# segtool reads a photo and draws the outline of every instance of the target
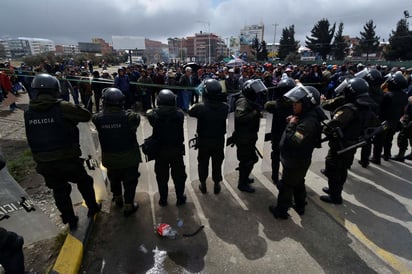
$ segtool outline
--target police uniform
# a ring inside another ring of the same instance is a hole
[[[254,189],[249,186],[250,181],[249,176],[255,164],[258,160],[258,157],[255,150],[255,145],[257,141],[258,137],[259,126],[261,115],[258,104],[257,105],[243,95],[236,101],[235,116],[235,127],[234,138],[237,149],[237,158],[239,162],[239,173],[238,190],[249,192],[254,192]]]
[[[286,127],[287,123],[286,118],[293,113],[291,104],[286,102],[283,98],[279,98],[276,100],[267,102],[265,105],[265,108],[268,112],[273,114],[271,129],[271,136],[272,150],[271,154],[272,176],[272,181],[276,184],[278,184],[279,178],[280,156],[280,148],[279,146],[282,135]]]
[[[320,94],[314,87],[308,86],[296,86],[284,95],[285,99],[297,104],[294,111],[294,116],[289,116],[287,124],[281,138],[279,146],[280,150],[280,158],[283,169],[281,182],[278,186],[279,190],[278,198],[276,206],[270,206],[269,209],[275,218],[288,219],[287,211],[292,205],[292,199],[295,202],[294,207],[298,214],[304,214],[306,200],[305,177],[308,169],[311,163],[311,159],[314,148],[320,145],[322,128],[321,123],[326,117],[322,110],[319,108]]]
[[[87,174],[84,165],[84,160],[80,158],[81,154],[79,139],[79,131],[76,125],[80,122],[86,122],[90,120],[91,116],[90,112],[81,107],[57,98],[50,94],[44,93],[40,90],[37,98],[30,101],[29,107],[24,114],[27,139],[33,155],[33,158],[37,165],[36,169],[39,174],[43,175],[46,185],[53,190],[54,199],[57,207],[61,213],[63,223],[69,223],[72,229],[76,227],[78,218],[75,215],[70,195],[71,191],[71,186],[69,182],[76,183],[79,190],[89,209],[88,216],[91,216],[100,211],[100,205],[96,203],[95,192],[93,186],[93,178]]]
[[[201,191],[205,193],[206,191],[206,187],[205,183],[208,176],[209,164],[209,159],[212,158],[212,178],[215,184],[214,192],[216,194],[220,192],[220,186],[219,184],[222,180],[222,173],[221,168],[224,157],[224,144],[225,140],[224,136],[226,132],[226,121],[228,114],[228,106],[227,104],[217,100],[210,100],[205,97],[205,102],[195,104],[189,109],[188,113],[189,115],[198,119],[197,128],[198,140],[197,138],[198,154],[198,169],[199,179],[201,183]]]
[[[342,204],[341,193],[343,189],[343,186],[347,178],[347,170],[351,167],[356,149],[350,150],[340,154],[336,153],[340,150],[357,143],[365,128],[370,126],[373,122],[375,117],[370,107],[374,102],[371,101],[364,105],[360,105],[352,103],[347,103],[335,110],[332,115],[332,118],[324,129],[324,133],[329,137],[329,150],[325,160],[325,168],[324,172],[328,179],[328,189],[324,187],[324,191],[327,192],[328,196],[321,196],[321,200],[337,204]],[[336,132],[337,127],[341,129],[343,136],[339,136]]]
[[[318,108],[300,115],[299,114],[297,123],[289,123],[286,128],[282,136],[280,143],[280,156],[283,169],[281,183],[279,191],[277,206],[284,214],[292,204],[292,197],[295,203],[294,207],[299,214],[303,214],[305,206],[306,200],[305,177],[308,169],[311,163],[312,152],[320,143],[322,128],[320,122],[326,118],[320,109]]]
[[[174,183],[177,200],[176,205],[180,205],[185,203],[186,197],[184,194],[185,183],[187,176],[185,171],[185,167],[183,159],[184,151],[184,135],[183,131],[184,113],[175,106],[159,106],[157,109],[151,110],[147,113],[147,117],[153,129],[153,137],[158,140],[159,148],[159,152],[155,160],[155,171],[160,197],[159,204],[162,206],[167,206],[169,173],[169,168]]]
[[[400,119],[404,113],[404,109],[408,102],[408,96],[401,88],[406,87],[407,83],[405,78],[397,73],[389,78],[387,82],[389,90],[385,92],[380,106],[379,117],[381,121],[387,121],[389,125],[389,129],[384,132],[379,138],[375,138],[373,151],[373,155],[370,161],[376,164],[380,164],[380,158],[383,149],[383,159],[388,160],[391,156],[391,148],[394,134],[401,128]],[[403,83],[406,86],[402,86]]]
[[[124,110],[118,106],[105,106],[103,111],[93,116],[92,120],[95,125],[99,135],[99,139],[102,151],[102,163],[107,169],[107,174],[110,181],[111,189],[114,199],[119,207],[123,206],[122,199],[122,182],[124,191],[125,214],[134,211],[134,200],[139,174],[138,170],[141,157],[139,147],[136,136],[136,130],[140,123],[140,116],[136,113],[130,110]]]
[[[412,153],[409,153],[411,154],[405,156],[405,153],[407,149],[408,145],[408,141],[409,139],[409,143],[412,147],[412,97],[409,97],[407,106],[405,108],[404,114],[401,119],[402,127],[402,128],[399,133],[397,139],[397,144],[399,149],[399,153],[394,157],[390,159],[403,162],[405,159],[412,160]]]

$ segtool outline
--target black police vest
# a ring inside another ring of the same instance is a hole
[[[136,133],[131,130],[128,122],[128,118],[125,111],[120,111],[122,112],[102,113],[98,114],[95,120],[95,124],[98,131],[99,138],[101,147],[103,152],[123,152],[129,150],[134,147],[138,146],[137,140]]]
[[[26,134],[29,145],[33,153],[49,152],[73,147],[75,145],[79,143],[79,129],[75,126],[71,127],[65,124],[59,103],[56,103],[55,105],[45,112],[36,111],[29,107],[29,108],[25,113],[25,120]]]
[[[221,103],[221,106],[213,108],[207,103],[205,103],[202,110],[199,114],[197,127],[197,131],[199,138],[212,139],[222,138],[226,132],[227,105]]]
[[[158,139],[161,146],[177,147],[183,144],[184,140],[183,129],[183,121],[184,119],[183,114],[177,111],[173,113],[169,113],[166,116],[164,113],[160,113],[155,110],[155,122],[153,128],[153,134],[154,138]]]

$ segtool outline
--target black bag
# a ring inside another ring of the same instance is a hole
[[[153,135],[149,137],[145,139],[144,138],[144,142],[142,145],[142,150],[145,155],[146,155],[147,161],[150,161],[156,158],[158,154],[159,150],[158,140],[155,137],[154,139]]]

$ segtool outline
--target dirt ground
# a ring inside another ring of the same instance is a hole
[[[55,206],[52,192],[46,187],[42,176],[38,175],[34,169],[28,169],[22,174],[22,178],[18,182],[31,198],[37,207],[48,216],[57,226],[61,232],[57,237],[27,245],[24,245],[25,263],[26,271],[35,271],[41,273],[48,273],[50,272],[59,252],[65,238],[67,231],[67,227],[62,224],[57,208]],[[27,105],[28,99],[27,94],[23,94],[17,97],[17,104],[19,108],[13,112],[4,109],[0,110],[0,148],[4,156],[7,161],[15,159],[19,159],[23,152],[29,149],[25,135],[23,119],[23,110]]]

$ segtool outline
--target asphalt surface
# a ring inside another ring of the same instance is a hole
[[[169,205],[163,209],[158,206],[158,196],[153,161],[141,164],[139,170],[141,174],[136,194],[140,207],[135,214],[127,218],[111,202],[111,195],[107,187],[104,169],[100,169],[99,152],[96,133],[90,123],[81,125],[83,157],[97,159],[95,170],[88,170],[95,180],[95,187],[98,198],[103,201],[103,212],[98,215],[95,222],[81,219],[81,231],[87,231],[87,235],[76,235],[85,246],[84,253],[80,253],[80,273],[181,273],[390,273],[412,273],[412,201],[412,162],[383,161],[381,166],[372,165],[365,169],[357,165],[358,152],[344,188],[344,205],[329,205],[320,201],[321,188],[328,184],[319,171],[323,166],[328,146],[315,150],[310,169],[306,177],[308,192],[308,204],[304,216],[299,216],[291,208],[289,220],[275,220],[268,210],[268,205],[276,203],[277,190],[270,180],[270,143],[264,143],[263,138],[272,117],[268,116],[261,120],[258,147],[263,153],[264,158],[257,163],[252,173],[257,191],[253,195],[237,191],[236,148],[226,147],[223,170],[224,176],[221,194],[213,195],[213,182],[208,180],[208,194],[203,194],[198,190],[197,151],[188,148],[187,140],[193,137],[196,127],[196,120],[186,116],[185,126],[186,152],[185,161],[188,177],[186,184],[187,204],[176,208],[173,184],[169,182]],[[5,128],[15,136],[23,132],[19,114],[2,120],[2,136]],[[154,228],[160,223],[168,223],[179,233],[174,240],[157,235]],[[137,135],[140,143],[151,134],[151,127],[143,116]],[[81,198],[75,187],[72,196],[77,209],[81,213]],[[37,241],[30,234],[33,229],[27,229],[22,236]],[[233,130],[233,116],[228,121],[228,136]],[[196,235],[189,237],[183,236],[198,230],[201,226],[205,226]],[[18,210],[11,214],[26,214],[24,210]],[[393,155],[398,151],[394,139]],[[37,218],[34,223],[42,223]]]
[[[300,217],[291,208],[289,220],[275,220],[268,210],[268,205],[276,203],[277,189],[270,181],[270,143],[263,143],[263,136],[266,130],[266,119],[262,119],[258,145],[265,157],[257,163],[252,173],[255,180],[256,193],[252,194],[237,191],[236,148],[227,147],[225,153],[223,191],[217,195],[213,194],[213,182],[208,178],[208,194],[203,194],[198,190],[197,161],[197,151],[186,148],[185,162],[188,179],[186,183],[187,204],[176,208],[173,183],[169,181],[169,205],[165,208],[160,208],[157,203],[159,198],[154,173],[153,161],[140,164],[140,176],[135,200],[141,205],[135,215],[125,218],[120,210],[107,200],[106,212],[98,216],[92,235],[87,243],[81,268],[82,273],[162,273],[166,271],[170,273],[367,273],[412,273],[411,201],[412,187],[411,162],[401,163],[390,161],[378,166],[372,165],[366,169],[359,166],[355,160],[345,187],[344,204],[339,206],[327,204],[320,201],[321,188],[328,184],[319,171],[323,167],[328,145],[315,152],[310,170],[305,178],[308,189],[308,205],[304,216]],[[175,240],[159,236],[154,229],[160,223],[168,223],[179,233]],[[151,133],[151,127],[143,116],[137,135],[140,142]],[[196,120],[186,116],[185,127],[187,140],[193,137],[196,127]],[[233,116],[228,121],[228,135],[233,131]],[[193,237],[182,236],[197,230],[201,226],[205,227]]]

